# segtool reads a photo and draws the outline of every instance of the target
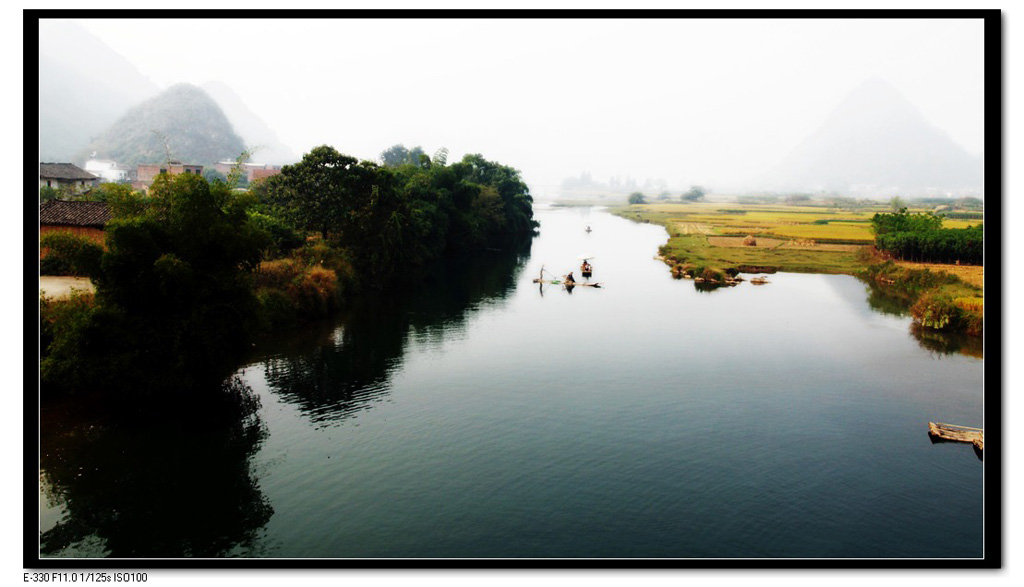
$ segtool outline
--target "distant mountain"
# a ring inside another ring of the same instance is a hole
[[[92,139],[108,127],[131,106],[157,94],[160,89],[124,58],[83,28],[70,21],[40,20],[39,67],[39,113],[40,161],[84,163],[84,159],[74,159]]]
[[[887,82],[874,78],[857,88],[834,110],[821,127],[794,149],[766,179],[765,184],[774,188],[812,191],[823,190],[844,192],[897,191],[905,195],[930,189],[949,190],[978,189],[982,188],[982,162],[953,141],[948,135],[929,123],[911,103]]]
[[[235,160],[245,149],[245,144],[237,134],[221,109],[211,97],[198,87],[190,84],[179,84],[132,108],[88,146],[87,152],[95,151],[100,158],[115,160],[130,167],[142,163],[156,163],[168,160],[164,140],[170,151],[170,158],[184,163],[210,165],[222,160]]]
[[[239,96],[226,85],[220,82],[210,81],[201,86],[220,106],[236,131],[243,139],[246,145],[254,150],[252,157],[253,162],[266,163],[280,165],[294,163],[301,159],[291,149],[283,144],[277,136],[258,115],[252,112]]]

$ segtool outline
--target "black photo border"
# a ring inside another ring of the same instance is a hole
[[[23,564],[25,569],[205,569],[226,570],[277,568],[282,569],[800,569],[993,569],[1003,567],[1003,423],[1002,398],[1004,385],[1002,279],[1004,240],[1004,110],[1003,17],[1000,9],[910,9],[679,10],[560,10],[409,10],[262,10],[28,9],[23,11],[24,49],[24,120],[32,123],[24,125],[24,306],[24,491]],[[38,209],[28,204],[38,198],[39,22],[46,19],[91,19],[106,19],[285,19],[308,18],[337,19],[734,19],[885,19],[981,19],[984,27],[985,154],[984,171],[987,215],[996,219],[986,224],[985,321],[984,396],[986,443],[984,470],[984,556],[970,559],[855,559],[851,558],[807,559],[661,559],[629,558],[587,559],[400,559],[121,559],[47,559],[39,555],[39,418],[38,409],[39,385],[38,278],[39,238]]]

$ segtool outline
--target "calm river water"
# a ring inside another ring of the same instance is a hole
[[[769,283],[699,292],[691,281],[675,280],[654,256],[667,237],[662,227],[627,222],[596,209],[537,209],[542,231],[527,255],[494,255],[436,274],[426,284],[358,304],[335,322],[296,332],[262,349],[237,375],[261,398],[260,425],[212,436],[152,432],[151,437],[77,434],[43,441],[41,525],[44,553],[52,556],[435,557],[882,557],[979,557],[983,555],[983,463],[966,444],[931,444],[927,435],[928,420],[983,427],[982,359],[937,351],[914,338],[907,317],[872,309],[866,285],[849,276],[774,274]],[[593,255],[594,277],[603,289],[532,284],[543,266],[557,275],[577,267],[577,255]]]

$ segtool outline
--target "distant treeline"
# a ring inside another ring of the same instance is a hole
[[[977,264],[983,264],[984,248],[984,232],[982,224],[964,229],[941,229],[942,218],[930,213],[908,213],[905,207],[898,212],[886,214],[875,214],[871,222],[875,237],[875,247],[897,259],[922,262]]]

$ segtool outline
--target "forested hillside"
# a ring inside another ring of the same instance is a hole
[[[98,157],[116,160],[123,165],[132,166],[142,163],[157,163],[171,159],[194,164],[211,165],[220,160],[234,160],[245,150],[246,145],[233,129],[220,107],[200,88],[187,84],[178,84],[131,109],[91,143],[86,151],[95,153]]]

